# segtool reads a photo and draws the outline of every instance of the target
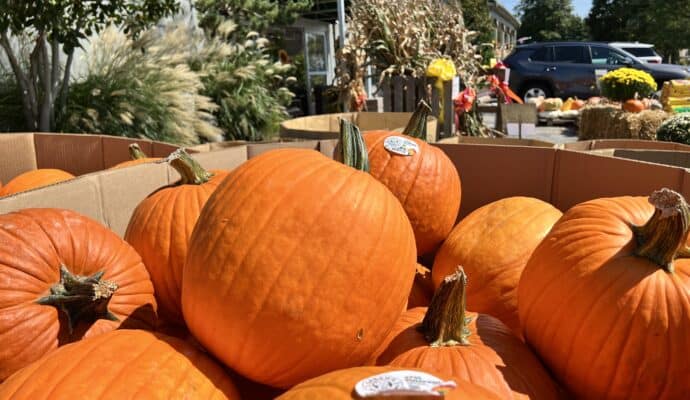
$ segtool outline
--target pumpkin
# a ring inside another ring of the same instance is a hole
[[[415,308],[403,313],[386,340],[385,344],[374,359],[374,364],[411,368],[420,368],[435,373],[462,378],[496,393],[503,399],[556,399],[561,397],[558,388],[540,362],[525,344],[497,319],[485,314],[469,313],[465,311],[465,286],[468,278],[459,267],[455,273],[446,277],[434,296],[429,308]]]
[[[368,150],[370,173],[392,191],[403,205],[414,230],[418,256],[434,251],[440,245],[455,224],[461,201],[461,181],[457,170],[452,162],[440,148],[428,144],[422,140],[408,135],[421,135],[426,125],[424,114],[426,109],[421,108],[416,111],[405,130],[406,134],[388,131],[370,131],[364,134],[364,138]],[[411,147],[418,147],[406,154],[395,153],[401,149],[391,145],[393,140],[409,142]]]
[[[562,99],[558,98],[546,98],[542,103],[542,105],[539,111],[548,112],[555,111],[559,111],[563,105],[564,103]]]
[[[376,375],[397,371],[412,371],[427,372],[416,369],[405,369],[397,367],[379,367],[365,366],[335,371],[306,381],[294,387],[277,398],[277,400],[307,400],[320,399],[339,400],[362,399],[355,393],[355,387],[358,382]],[[443,377],[430,373],[445,382],[452,381],[456,384],[456,388],[443,388],[443,399],[453,400],[458,399],[488,400],[501,399],[497,395],[488,390],[461,379]],[[391,397],[397,399],[409,398],[399,395]],[[420,397],[410,395],[409,399],[415,399]]]
[[[571,104],[570,110],[580,110],[586,106],[584,105],[588,104],[583,100],[575,98]]]
[[[178,149],[166,159],[181,176],[181,180],[175,184],[158,190],[142,201],[135,209],[130,220],[124,237],[140,254],[153,282],[158,306],[158,315],[170,323],[184,324],[180,302],[183,266],[187,255],[190,236],[202,209],[210,196],[223,179],[227,176],[227,172],[221,171],[208,172],[182,149]]]
[[[446,276],[454,273],[458,265],[462,265],[467,274],[472,277],[473,286],[482,289],[470,291],[467,295],[467,305],[470,310],[491,315],[501,320],[518,336],[522,335],[517,308],[517,288],[522,271],[532,252],[563,213],[551,205],[538,199],[526,197],[510,197],[485,205],[466,216],[453,230],[436,255],[432,271],[433,285],[438,288]]]
[[[239,399],[235,386],[220,366],[201,351],[181,340],[140,330],[118,330],[64,346],[16,373],[0,386],[0,398],[24,399],[31,400],[39,398],[82,399],[133,399],[137,398],[152,399]]]
[[[137,143],[133,143],[129,145],[130,160],[122,162],[110,168],[111,169],[118,169],[128,167],[145,163],[155,162],[161,160],[161,158],[155,157],[148,157],[143,151]]]
[[[360,365],[378,348],[405,305],[415,273],[416,257],[413,231],[401,205],[388,189],[370,175],[333,160],[314,150],[300,149],[278,149],[256,156],[237,168],[220,184],[203,209],[192,234],[183,274],[182,309],[187,326],[201,344],[229,367],[256,382],[279,388],[287,388],[312,377],[337,369]],[[352,143],[342,146],[344,150],[355,148],[358,155],[346,154],[343,158],[365,167],[366,155],[360,135],[350,135]],[[344,133],[352,130],[347,121],[342,121]]]
[[[427,268],[418,263],[411,291],[408,297],[408,303],[406,309],[418,307],[426,307],[429,305],[434,292],[434,288],[431,271]]]
[[[0,380],[58,347],[69,342],[96,335],[121,327],[134,328],[154,328],[156,301],[149,276],[136,251],[114,233],[95,221],[69,210],[49,209],[25,209],[0,216],[0,323]]]
[[[0,190],[0,196],[6,196],[34,189],[46,186],[74,178],[73,174],[57,169],[36,169],[20,174],[5,184]]]
[[[625,101],[622,107],[624,111],[630,112],[633,113],[638,113],[645,110],[646,108],[645,104],[641,101],[636,99],[632,99]]]
[[[681,195],[668,188],[653,193],[648,199],[641,197],[616,197],[592,200],[572,207],[554,227],[534,252],[523,273],[518,290],[518,309],[526,339],[565,386],[579,398],[617,399],[640,398],[671,399],[689,398],[690,382],[687,378],[687,362],[690,350],[690,262],[686,246],[690,216],[687,204]]]

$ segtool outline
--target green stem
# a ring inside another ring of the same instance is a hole
[[[360,130],[357,126],[345,119],[341,119],[340,126],[342,158],[344,164],[354,168],[365,172],[369,172],[369,165],[367,148]]]
[[[655,207],[654,213],[644,226],[631,226],[637,242],[636,255],[647,258],[658,265],[667,272],[673,273],[673,260],[679,257],[686,257],[690,252],[686,246],[687,237],[690,230],[690,208],[682,195],[670,189],[664,188],[651,194],[647,200]]]
[[[420,100],[415,110],[402,134],[427,141],[427,120],[432,110],[430,106],[423,100]]]
[[[472,319],[465,316],[466,302],[466,296],[465,291],[467,283],[467,277],[462,268],[458,267],[455,273],[446,277],[434,295],[419,329],[429,343],[433,347],[463,345],[470,345],[469,339],[470,333],[468,326]]]
[[[168,156],[166,160],[181,176],[180,184],[193,184],[200,185],[209,181],[212,176],[213,178],[213,173],[207,171],[181,147]]]
[[[136,160],[140,159],[147,158],[147,156],[140,147],[137,143],[133,143],[129,145],[129,152],[131,160]]]
[[[102,280],[103,270],[90,276],[83,276],[72,274],[65,265],[60,265],[60,281],[50,288],[50,294],[37,300],[37,304],[53,306],[66,314],[68,323],[69,333],[72,334],[74,327],[82,320],[92,321],[100,318],[117,321],[117,317],[108,310],[108,304],[118,285],[113,282]]]

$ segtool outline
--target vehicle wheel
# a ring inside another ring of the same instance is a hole
[[[532,98],[536,98],[542,96],[545,98],[548,98],[552,96],[551,89],[545,84],[536,82],[534,83],[529,83],[523,86],[521,96],[525,102]]]

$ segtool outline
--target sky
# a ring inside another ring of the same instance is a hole
[[[575,12],[578,16],[585,17],[587,16],[591,7],[592,1],[590,0],[572,0]],[[519,2],[519,0],[499,0],[498,2],[515,15],[515,7]]]

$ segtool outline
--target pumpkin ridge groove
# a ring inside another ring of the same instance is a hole
[[[24,249],[26,250],[30,250],[30,254],[34,254],[36,259],[42,261],[47,269],[52,269],[52,263],[45,259],[44,256],[34,249],[27,241],[22,234],[14,230],[0,229],[0,234],[4,234],[11,238],[20,240],[21,242],[25,244]],[[17,267],[22,267],[23,263],[14,263],[10,264],[3,264],[6,266],[16,267],[13,269],[23,273],[27,276],[35,279],[42,284],[47,289],[54,280],[53,276],[48,277],[48,279],[44,279],[32,273],[32,271]],[[41,270],[41,268],[32,268],[32,270]]]
[[[640,362],[637,367],[633,376],[632,382],[626,388],[627,390],[625,398],[631,398],[631,395],[637,386],[640,379],[640,375],[645,373],[641,368],[643,362]],[[653,279],[653,275],[649,277],[652,279],[645,279],[643,287],[638,287],[643,291],[649,291],[650,281],[654,280]],[[654,306],[657,301],[658,294],[658,290],[652,290],[653,296],[653,300],[648,303]],[[645,350],[648,348],[649,336],[647,336],[643,342],[643,347]],[[644,328],[649,328],[650,325],[654,323],[653,317],[647,322],[645,323]],[[636,320],[637,319],[633,319],[633,325]],[[644,350],[643,354],[647,353]]]
[[[418,155],[416,163],[408,163],[405,170],[402,174],[407,174],[409,170],[413,167],[415,167],[414,170],[415,175],[412,179],[408,189],[406,191],[404,198],[401,202],[404,209],[406,205],[418,179],[422,169],[424,168],[425,155],[420,152],[416,155]],[[437,159],[436,165],[438,166],[439,162]]]

